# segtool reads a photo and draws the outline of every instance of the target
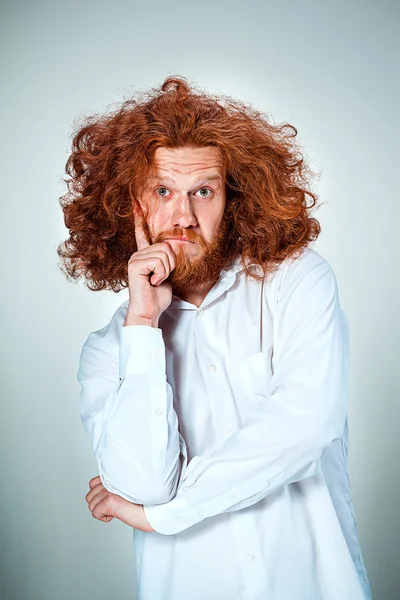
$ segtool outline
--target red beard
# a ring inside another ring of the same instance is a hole
[[[183,244],[174,250],[176,257],[176,266],[167,279],[172,285],[174,291],[178,292],[198,288],[206,284],[215,283],[218,279],[222,269],[226,269],[229,266],[236,254],[229,234],[229,230],[227,220],[223,219],[220,229],[216,237],[211,243],[207,243],[204,239],[189,229],[182,229],[176,228],[170,231],[159,234],[155,237],[153,243],[158,243],[172,237],[185,237],[190,241],[197,243],[201,251],[201,256],[190,258],[186,255]]]

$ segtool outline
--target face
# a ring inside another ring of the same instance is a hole
[[[175,290],[193,289],[217,280],[224,265],[224,257],[226,245],[226,224],[223,218],[226,204],[225,173],[220,154],[218,149],[212,146],[199,148],[182,147],[173,149],[165,148],[158,148],[155,153],[156,178],[148,178],[138,199],[146,218],[151,243],[157,243],[168,240],[177,257],[176,266],[168,278]],[[175,238],[185,238],[183,241]]]

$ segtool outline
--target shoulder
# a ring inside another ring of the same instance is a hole
[[[303,297],[326,298],[338,293],[336,277],[331,265],[327,259],[317,251],[309,247],[305,247],[295,254],[292,255],[283,260],[274,271],[265,288],[265,293],[270,305],[274,305],[278,304],[284,300],[295,296],[297,301]]]
[[[121,331],[124,324],[128,303],[126,299],[114,312],[109,322],[103,327],[89,333],[83,346],[83,351],[90,348],[93,349],[98,349],[103,352],[117,357],[118,355]]]
[[[282,266],[281,277],[277,297],[278,302],[282,301],[286,296],[291,294],[296,291],[298,295],[303,294],[309,298],[322,299],[338,295],[338,289],[336,277],[332,267],[328,260],[321,254],[312,248],[306,247],[299,255],[287,258]]]
[[[325,257],[313,248],[307,247],[302,249],[299,253],[289,257],[282,262],[281,267],[281,283],[292,277],[300,277],[300,276],[316,269],[320,271],[329,271],[333,272],[331,265]]]
[[[77,374],[77,380],[81,383],[84,379],[95,377],[101,374],[118,371],[119,357],[119,347],[121,332],[124,322],[127,309],[128,300],[118,307],[112,316],[111,320],[102,328],[91,332],[87,337],[81,349]]]

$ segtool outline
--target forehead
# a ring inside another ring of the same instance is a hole
[[[193,176],[206,175],[212,170],[217,173],[223,174],[223,164],[221,155],[218,148],[211,146],[207,146],[199,148],[185,147],[171,149],[162,147],[157,149],[154,156],[154,170],[157,175],[169,174],[176,177],[183,176]]]

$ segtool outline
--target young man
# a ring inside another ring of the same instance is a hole
[[[341,307],[336,279],[329,263],[309,246],[321,230],[317,221],[309,216],[306,197],[317,198],[306,187],[304,160],[297,155],[292,138],[250,108],[192,91],[182,78],[169,78],[151,97],[124,106],[117,114],[90,123],[77,133],[67,169],[72,178],[63,211],[72,237],[59,252],[72,279],[83,274],[94,290],[129,286],[129,299],[120,306],[107,326],[89,334],[81,353],[79,369],[81,419],[92,441],[100,475],[90,480],[86,499],[94,517],[107,522],[115,517],[134,528],[139,600],[259,600],[361,600],[372,597],[359,544],[347,468],[349,335],[347,318]]]

